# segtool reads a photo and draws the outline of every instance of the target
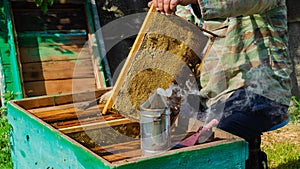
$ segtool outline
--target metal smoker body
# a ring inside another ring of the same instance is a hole
[[[144,156],[150,155],[166,151],[170,149],[171,145],[170,121],[170,112],[168,107],[163,97],[156,93],[150,97],[147,101],[140,106],[140,110],[141,114],[140,118],[141,128],[141,148]]]

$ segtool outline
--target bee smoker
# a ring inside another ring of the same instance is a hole
[[[169,150],[171,146],[170,125],[170,112],[165,100],[160,94],[154,93],[147,101],[140,105],[140,109],[141,141],[141,148],[144,156],[150,155],[162,152]]]

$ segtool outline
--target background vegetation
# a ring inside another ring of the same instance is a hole
[[[14,99],[15,95],[14,92],[6,92],[3,97],[4,103],[2,107],[0,109],[0,169],[8,169],[12,168],[12,163],[10,151],[10,145],[9,147],[10,142],[9,138],[10,126],[8,122],[7,116],[7,110],[6,106],[9,101]]]
[[[0,169],[7,169],[12,168],[11,155],[10,156],[9,141],[9,131],[10,127],[7,121],[7,117],[0,115]]]

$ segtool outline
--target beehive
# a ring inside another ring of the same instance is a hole
[[[106,89],[93,92],[89,92],[74,94],[67,94],[56,96],[46,96],[15,101],[10,102],[8,106],[9,121],[12,126],[11,139],[11,149],[14,168],[57,168],[61,169],[66,168],[73,168],[80,169],[86,168],[90,169],[95,168],[99,169],[106,168],[225,168],[244,168],[247,155],[247,143],[242,139],[220,130],[215,130],[215,138],[213,141],[198,145],[177,149],[171,149],[167,152],[145,157],[141,156],[139,133],[139,122],[126,118],[121,115],[114,112],[109,112],[105,115],[100,115],[103,105],[96,105],[84,110],[78,108],[78,105],[82,105],[106,92]],[[172,136],[172,144],[176,143],[180,137]]]

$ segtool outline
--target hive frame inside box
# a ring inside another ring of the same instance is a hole
[[[109,152],[103,152],[103,148],[99,147],[91,149],[84,146],[70,137],[68,132],[84,130],[102,129],[106,125],[116,126],[124,124],[137,123],[124,117],[117,120],[110,120],[92,123],[79,124],[73,128],[63,129],[57,129],[51,122],[55,122],[55,118],[67,120],[66,115],[70,117],[74,115],[75,105],[80,104],[97,97],[109,90],[109,89],[92,92],[73,94],[68,94],[57,96],[47,96],[14,101],[10,102],[8,106],[9,123],[12,125],[11,140],[12,160],[13,158],[14,168],[42,168],[46,167],[53,168],[140,168],[148,167],[155,168],[197,168],[203,166],[206,168],[244,168],[245,162],[247,158],[247,144],[244,140],[240,138],[217,129],[215,132],[216,141],[185,148],[170,150],[164,153],[146,157],[141,157],[140,143],[138,138],[134,141],[107,146],[105,148],[111,150],[120,148],[120,153],[116,154]],[[55,113],[51,119],[51,115],[45,116],[46,111]],[[91,116],[86,116],[88,119],[98,115],[91,113]],[[102,109],[104,105],[96,105],[96,107]],[[39,113],[44,114],[43,118],[39,118]],[[86,113],[94,107],[81,112]],[[50,118],[50,123],[46,122],[44,120],[49,121]]]

